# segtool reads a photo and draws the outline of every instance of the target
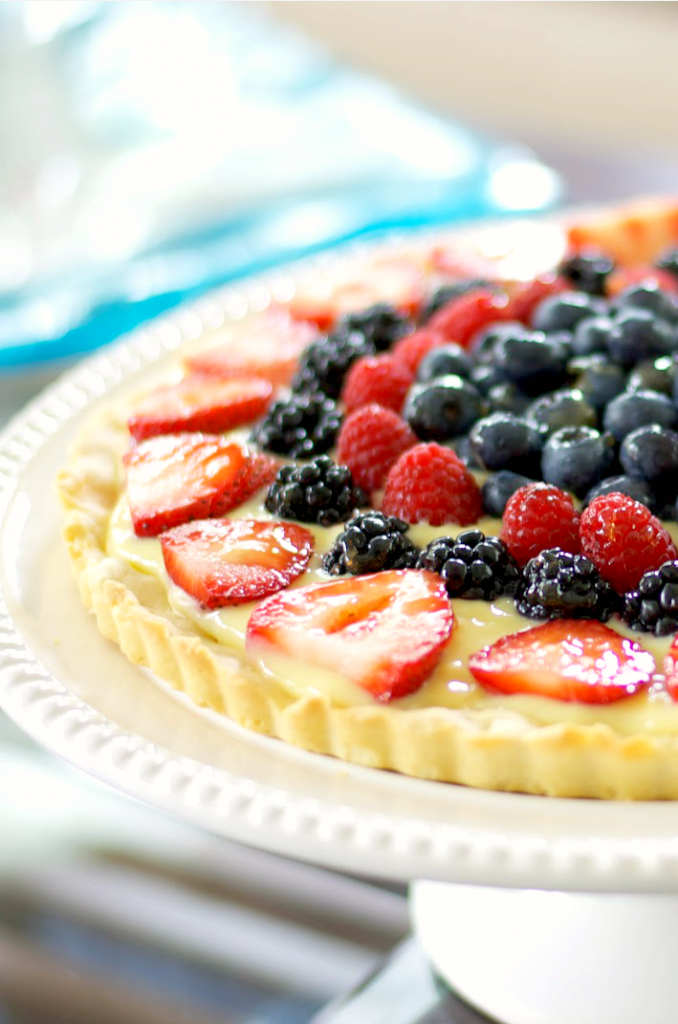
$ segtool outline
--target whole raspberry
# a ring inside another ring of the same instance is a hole
[[[399,340],[392,350],[392,357],[410,370],[412,374],[416,374],[419,365],[425,356],[431,351],[444,345],[448,342],[444,335],[436,331],[432,331],[427,328],[423,328]]]
[[[406,423],[393,411],[376,404],[370,404],[357,409],[346,417],[339,433],[337,455],[338,462],[349,467],[355,482],[367,492],[383,487],[388,472],[402,454],[417,443],[417,437]]]
[[[510,553],[521,567],[548,548],[557,548],[573,554],[579,553],[580,545],[578,529],[579,515],[574,506],[572,496],[552,485],[544,483],[532,483],[519,488],[509,499],[505,508],[500,536]]]
[[[402,455],[391,469],[386,480],[382,509],[385,514],[396,516],[410,523],[424,522],[434,526],[450,523],[468,525],[476,522],[484,514],[480,490],[471,473],[453,451],[432,442],[417,445]]]
[[[507,318],[506,313],[508,302],[507,295],[492,289],[481,288],[467,293],[456,298],[444,306],[429,320],[427,327],[433,331],[442,333],[447,341],[453,341],[465,348],[480,330],[490,324]]]
[[[348,413],[367,404],[375,403],[399,413],[407,393],[414,379],[414,374],[407,366],[389,354],[382,354],[358,359],[349,370],[340,397]]]
[[[601,574],[620,594],[635,589],[646,572],[658,569],[664,562],[678,558],[678,552],[668,532],[646,506],[619,492],[614,492],[594,499],[582,514],[580,528],[582,552],[595,564]]]

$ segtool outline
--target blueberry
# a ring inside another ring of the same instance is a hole
[[[567,378],[566,368],[569,355],[569,348],[562,338],[551,338],[540,332],[523,329],[501,337],[495,342],[494,355],[495,365],[502,371],[506,380],[517,385],[527,394],[535,396],[554,389],[564,384]]]
[[[660,269],[666,270],[678,277],[678,247],[671,247],[663,252],[660,257],[656,260],[655,266]]]
[[[678,303],[674,297],[663,291],[655,281],[647,281],[632,285],[622,291],[615,299],[613,305],[616,310],[635,309],[642,309],[674,325],[678,322]]]
[[[625,437],[620,450],[620,460],[623,468],[628,475],[648,483],[658,495],[665,499],[669,496],[674,498],[678,492],[678,432],[655,424],[650,424],[634,430]]]
[[[629,376],[626,387],[627,391],[635,391],[648,389],[672,396],[676,373],[676,365],[671,357],[663,356],[656,359],[642,362],[638,364]]]
[[[584,397],[581,391],[577,389],[561,389],[536,399],[527,410],[526,417],[532,422],[547,429],[550,434],[563,427],[570,426],[584,426],[593,427],[597,425],[598,418],[596,410]]]
[[[532,326],[537,330],[547,332],[563,330],[573,330],[580,321],[593,316],[604,315],[609,308],[604,300],[581,291],[566,291],[549,296],[542,300],[535,309],[532,316]]]
[[[584,507],[588,506],[596,497],[619,492],[645,505],[654,513],[656,506],[656,500],[652,490],[645,481],[626,475],[619,475],[605,478],[591,488],[584,499],[583,503]]]
[[[559,268],[559,274],[567,279],[575,286],[578,291],[583,291],[593,295],[604,295],[607,277],[615,267],[614,261],[609,256],[597,250],[584,250],[564,259]]]
[[[675,332],[667,322],[657,317],[647,309],[623,309],[616,319],[614,329],[607,334],[606,345],[608,353],[612,359],[626,367],[631,367],[639,362],[670,354],[675,346]]]
[[[591,427],[563,427],[548,438],[544,445],[541,464],[543,478],[546,482],[582,497],[598,482],[608,474],[614,462],[615,456],[614,439],[608,434],[602,434]]]
[[[439,310],[452,301],[469,292],[478,289],[496,289],[496,283],[480,278],[474,278],[443,285],[437,289],[425,300],[418,318],[420,324],[424,324]]]
[[[596,316],[583,319],[577,324],[572,336],[571,347],[572,353],[576,356],[581,356],[607,351],[607,336],[614,328],[614,321],[608,316]]]
[[[530,398],[523,393],[514,383],[499,383],[490,388],[486,395],[491,411],[509,412],[519,416],[525,412],[530,404]]]
[[[517,321],[499,321],[480,330],[473,339],[470,348],[471,355],[477,364],[492,363],[495,345],[500,338],[507,336],[514,336],[523,334],[526,329],[523,324]]]
[[[472,425],[485,411],[483,399],[478,391],[474,386],[457,375],[449,375],[427,383],[418,383],[411,387],[404,405],[403,416],[417,435],[424,440],[442,441],[467,432]]]
[[[633,392],[625,392],[619,395],[610,402],[604,412],[603,423],[605,430],[611,432],[618,441],[622,441],[630,433],[639,427],[652,423],[671,428],[675,427],[678,417],[673,403],[665,394],[646,389]]]
[[[495,365],[491,363],[483,363],[473,367],[470,376],[471,381],[478,389],[483,394],[487,395],[490,389],[499,384],[505,383],[503,372]]]
[[[476,458],[470,443],[469,434],[453,438],[445,445],[451,448],[468,468],[478,470],[483,469]]]
[[[505,507],[510,497],[521,487],[534,482],[534,481],[527,477],[509,470],[501,470],[490,475],[482,486],[481,493],[484,509],[488,515],[498,518],[503,518]]]
[[[603,355],[594,354],[589,356],[575,358],[568,363],[568,370],[573,380],[574,385],[583,395],[586,400],[595,408],[599,410],[605,407],[613,398],[624,390],[626,379],[626,375],[622,369]]]
[[[469,436],[472,449],[480,465],[487,470],[509,469],[535,478],[538,472],[539,461],[543,440],[542,432],[526,420],[509,413],[497,412],[479,420],[472,429]]]
[[[431,350],[424,358],[419,365],[417,373],[417,381],[426,382],[446,375],[453,374],[466,378],[470,375],[472,368],[472,362],[467,352],[460,346],[452,342]]]

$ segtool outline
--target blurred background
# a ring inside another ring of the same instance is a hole
[[[678,179],[675,55],[678,49],[678,12],[674,3],[352,2],[91,2],[87,0],[5,0],[0,15],[0,424],[63,368],[149,319],[228,281],[356,237],[483,216],[505,216],[646,192],[675,192]],[[317,1019],[366,1024],[472,1020],[433,986],[408,933],[405,889],[316,869],[217,840],[117,796],[35,748],[6,719],[0,724],[0,1024],[175,1021],[298,1024]],[[373,969],[380,970],[358,1001],[346,1003],[347,994]]]

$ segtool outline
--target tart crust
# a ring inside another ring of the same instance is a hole
[[[92,413],[56,483],[66,514],[64,534],[84,606],[94,613],[99,629],[134,663],[144,667],[198,704],[223,714],[245,728],[274,737],[295,746],[370,767],[393,770],[411,776],[480,788],[564,797],[647,800],[678,799],[678,737],[640,734],[624,737],[605,724],[587,725],[570,724],[538,725],[512,710],[461,710],[439,707],[408,709],[382,705],[334,706],[328,696],[315,691],[296,697],[285,686],[210,639],[170,605],[162,581],[137,570],[122,558],[106,553],[108,523],[121,493],[120,455],[127,442],[127,430],[112,406],[101,406]]]

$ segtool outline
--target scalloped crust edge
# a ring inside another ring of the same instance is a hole
[[[79,436],[67,466],[58,474],[57,491],[66,511],[64,535],[83,603],[95,616],[100,631],[118,647],[132,663],[142,666],[201,706],[225,715],[244,728],[272,736],[301,748],[365,766],[393,770],[409,776],[485,789],[564,797],[647,800],[678,798],[678,738],[644,735],[622,737],[606,725],[583,726],[572,724],[536,726],[515,712],[461,711],[437,707],[407,710],[384,706],[337,707],[317,691],[299,698],[199,632],[190,621],[170,608],[162,583],[105,552],[107,523],[119,494],[117,461],[122,432],[112,411],[104,409],[95,413]]]

